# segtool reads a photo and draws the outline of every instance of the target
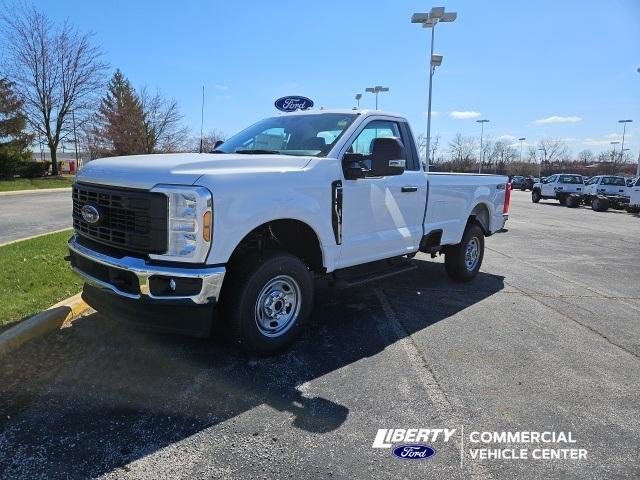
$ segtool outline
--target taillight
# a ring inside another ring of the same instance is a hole
[[[503,214],[507,214],[509,213],[511,194],[511,184],[507,182],[505,190],[505,197],[504,201]]]

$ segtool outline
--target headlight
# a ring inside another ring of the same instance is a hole
[[[168,247],[166,253],[159,255],[149,255],[153,259],[199,263],[204,262],[209,251],[212,234],[212,199],[211,194],[205,187],[190,187],[166,185],[158,185],[151,190],[165,194],[168,198]]]

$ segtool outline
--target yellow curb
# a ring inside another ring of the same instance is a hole
[[[30,236],[14,240],[9,241],[4,243],[0,243],[0,247],[3,247],[9,245],[36,238],[52,234],[59,233],[66,231],[71,231],[73,227],[69,227],[61,229],[52,231],[51,231]]]
[[[0,196],[13,195],[29,194],[38,193],[45,193],[61,191],[64,192],[69,192],[73,189],[70,187],[61,187],[59,188],[36,189],[22,190],[8,191],[0,192]]]
[[[70,326],[73,321],[91,308],[81,299],[81,294],[78,294],[58,303],[46,310],[31,317],[8,329],[0,335],[0,357],[5,354],[14,350],[26,342],[33,339],[44,335],[52,331]]]

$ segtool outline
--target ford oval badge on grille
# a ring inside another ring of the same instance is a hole
[[[100,213],[97,208],[92,205],[84,205],[81,210],[81,214],[83,219],[88,223],[93,225],[97,224],[100,220]]]

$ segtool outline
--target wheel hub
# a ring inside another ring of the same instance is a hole
[[[296,280],[289,276],[285,275],[280,275],[268,281],[259,294],[256,302],[255,315],[256,324],[261,333],[270,337],[277,337],[285,333],[295,322],[299,313],[301,304],[301,297],[300,288]]]
[[[478,240],[475,236],[468,242],[465,254],[465,265],[468,271],[471,271],[475,269],[479,260],[480,249]]]

